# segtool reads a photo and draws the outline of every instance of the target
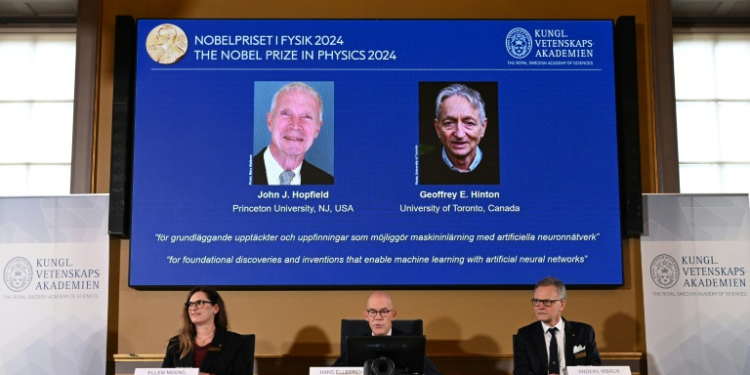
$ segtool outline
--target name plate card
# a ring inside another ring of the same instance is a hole
[[[199,368],[136,368],[134,374],[135,375],[199,375]]]
[[[629,366],[566,366],[567,375],[589,375],[593,374],[604,375],[631,375],[631,371]]]
[[[364,367],[311,367],[309,370],[309,375],[363,375],[364,371]]]

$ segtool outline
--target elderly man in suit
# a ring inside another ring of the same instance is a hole
[[[420,184],[499,184],[499,165],[497,164],[496,151],[484,153],[490,150],[483,150],[478,146],[484,137],[488,122],[485,111],[485,104],[479,92],[463,84],[453,84],[441,90],[437,97],[435,118],[433,124],[436,134],[443,146],[441,150],[430,152],[420,157]]]
[[[376,291],[370,295],[367,301],[366,309],[363,313],[363,317],[367,320],[371,330],[367,335],[380,336],[402,336],[409,334],[398,330],[392,327],[392,323],[398,312],[394,309],[392,299],[388,293],[381,291]],[[442,375],[429,358],[425,356],[424,365],[424,375]],[[343,351],[340,357],[334,364],[334,366],[347,366],[347,354]]]
[[[551,277],[546,277],[536,284],[532,301],[536,317],[538,321],[519,329],[514,342],[514,375],[536,375],[563,374],[566,366],[601,365],[601,359],[595,340],[594,330],[589,324],[565,320],[561,314],[566,305],[566,288],[561,280]]]
[[[335,182],[333,176],[305,160],[305,155],[319,134],[322,126],[323,102],[317,91],[305,83],[299,82],[293,82],[282,87],[275,95],[272,102],[271,110],[267,115],[267,123],[271,136],[271,142],[269,146],[263,149],[254,156],[253,161],[254,170],[253,179],[253,185],[331,185]]]

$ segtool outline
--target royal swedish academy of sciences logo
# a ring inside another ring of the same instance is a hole
[[[6,265],[4,271],[4,280],[7,287],[14,292],[19,292],[27,288],[31,283],[33,273],[31,263],[23,257],[14,257]]]
[[[667,289],[673,287],[677,282],[679,278],[679,266],[676,260],[672,257],[665,254],[661,254],[654,258],[651,264],[650,269],[651,277],[655,284],[662,288]]]
[[[511,56],[517,59],[521,59],[527,57],[531,52],[533,44],[532,38],[528,31],[519,27],[511,30],[506,37],[506,49]]]

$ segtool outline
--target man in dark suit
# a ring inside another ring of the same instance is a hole
[[[333,176],[304,160],[306,154],[319,134],[323,123],[322,118],[323,104],[320,95],[311,87],[301,82],[293,82],[282,87],[274,96],[270,112],[266,116],[268,128],[271,133],[271,144],[259,152],[253,157],[253,185],[306,185],[310,184],[329,185],[334,183]]]
[[[536,375],[563,374],[566,366],[601,365],[601,359],[595,340],[594,329],[588,324],[564,320],[561,315],[566,305],[566,288],[561,280],[551,277],[546,277],[536,284],[532,303],[538,321],[527,326],[520,328],[514,339],[514,375]]]
[[[334,177],[314,165],[304,160],[303,159],[299,174],[300,185],[333,185]],[[254,172],[253,177],[253,185],[279,185],[279,182],[271,183],[268,181],[266,166],[263,159],[263,156],[268,148],[266,147],[253,157]]]
[[[387,292],[378,291],[371,294],[368,299],[365,311],[363,313],[364,319],[367,320],[371,331],[365,334],[367,336],[405,336],[410,334],[393,328],[392,323],[398,313],[393,307],[392,299]],[[424,375],[442,375],[427,356],[425,356],[424,363]],[[334,366],[347,366],[347,352],[342,352],[340,357],[335,361]]]

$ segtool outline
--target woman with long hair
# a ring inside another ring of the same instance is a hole
[[[252,374],[253,355],[247,348],[241,335],[229,331],[228,319],[225,304],[218,292],[214,288],[198,286],[191,290],[181,314],[182,325],[178,335],[170,339],[162,366],[163,368],[186,367],[199,367],[201,375],[219,375]]]

